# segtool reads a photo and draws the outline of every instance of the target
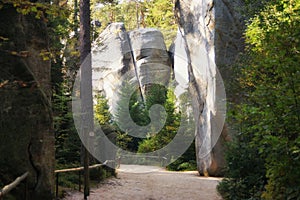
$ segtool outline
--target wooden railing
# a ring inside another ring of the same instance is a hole
[[[0,200],[13,189],[17,187],[22,181],[26,179],[29,174],[29,172],[27,172],[25,173],[19,177],[18,177],[11,183],[3,187],[0,191]],[[27,191],[24,192],[27,193]],[[27,196],[26,194],[25,196]]]
[[[59,175],[60,173],[71,172],[77,172],[75,171],[79,172],[78,175],[78,190],[81,191],[81,177],[82,173],[81,173],[84,169],[84,167],[76,167],[78,168],[73,168],[65,169],[55,170],[56,178],[56,188],[55,192],[56,200],[58,197],[58,191],[59,179]],[[116,161],[112,160],[106,160],[105,162],[101,164],[97,164],[89,166],[89,169],[93,169],[103,167],[101,166],[105,166],[112,162],[113,163]]]
[[[127,163],[125,162],[122,164],[130,164],[134,163],[134,159],[136,162],[135,164],[145,165],[150,164],[146,162],[148,161],[142,161],[144,160],[138,161],[139,157],[141,159],[146,158],[150,159],[157,160],[160,166],[165,166],[166,161],[167,163],[167,158],[163,156],[153,156],[137,155],[128,155],[124,154],[119,156],[117,160],[117,167],[119,167],[120,166],[122,162],[122,158],[129,158],[127,159],[132,162]]]

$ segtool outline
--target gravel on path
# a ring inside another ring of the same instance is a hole
[[[196,171],[182,172],[173,172],[167,171],[161,168],[150,166],[124,165],[118,170],[117,178],[109,178],[98,185],[98,188],[92,188],[88,199],[93,200],[223,200],[218,194],[216,190],[216,187],[221,178],[205,177],[200,177]],[[83,199],[83,194],[80,192],[71,192],[66,196],[65,200],[79,200]]]

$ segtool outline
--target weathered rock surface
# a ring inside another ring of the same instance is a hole
[[[178,70],[176,57],[176,52],[180,52],[180,56],[187,60],[186,65],[191,93],[194,97],[194,106],[200,111],[194,115],[198,124],[196,134],[196,148],[198,171],[202,174],[217,175],[222,175],[222,169],[224,165],[224,146],[222,143],[228,139],[227,131],[223,126],[223,122],[225,110],[224,102],[225,96],[222,86],[222,80],[218,72],[217,67],[221,69],[221,75],[224,76],[225,80],[229,80],[232,66],[239,52],[243,49],[241,17],[235,8],[240,5],[238,0],[236,1],[219,0],[215,1],[211,0],[177,0],[175,4],[176,10],[176,16],[178,20],[180,28],[180,33],[176,41],[174,51],[175,56],[174,61],[174,68]],[[186,84],[187,80],[181,82]]]
[[[144,97],[146,98],[147,87],[151,87],[151,83],[155,82],[166,86],[170,78],[171,66],[171,61],[165,45],[164,39],[162,33],[156,29],[150,28],[145,29],[140,29],[129,32],[129,38],[131,46],[133,53],[133,57],[136,63],[137,72],[136,74],[142,86],[142,92]]]
[[[52,199],[53,195],[54,177],[54,138],[51,111],[50,61],[44,61],[39,52],[48,48],[48,41],[45,24],[33,16],[28,15],[24,16],[16,12],[14,8],[6,5],[0,12],[0,35],[10,39],[6,42],[1,42],[0,67],[0,139],[0,187],[11,182],[17,177],[28,171],[29,175],[27,179],[28,183],[28,199]],[[16,199],[25,199],[25,181],[16,189],[9,193]],[[17,55],[11,55],[9,51],[14,51],[20,53]]]
[[[118,101],[121,95],[123,103],[128,97],[128,103],[133,92],[138,91],[142,100],[146,102],[148,88],[154,83],[166,85],[170,79],[171,65],[171,61],[165,45],[163,36],[160,31],[151,28],[135,30],[131,32],[126,32],[125,28],[123,23],[112,23],[103,31],[93,45],[92,53],[93,85],[94,94],[100,93],[107,98],[112,114],[116,114],[118,107]],[[99,143],[96,147],[94,156],[102,161],[114,159],[114,149],[108,141],[104,141],[106,137],[110,137],[106,131],[101,132],[98,126],[98,130],[96,134],[99,139]],[[119,127],[123,130],[130,130],[131,135],[137,137],[145,137],[150,130],[154,131],[151,124],[144,126],[140,126],[134,123],[128,111],[125,122],[117,122]],[[102,130],[106,127],[101,127]],[[159,130],[163,127],[158,127]]]
[[[109,99],[109,104],[112,105],[112,100],[116,97],[120,84],[120,78],[129,71],[133,70],[133,66],[131,53],[128,38],[128,34],[123,23],[112,23],[102,32],[93,45],[92,52],[92,69],[93,91],[96,93],[100,92]]]
[[[102,32],[94,45],[92,52],[93,84],[94,93],[101,92],[107,97],[110,105],[113,105],[113,101],[116,102],[118,98],[118,91],[124,79],[137,79],[133,83],[136,88],[141,88],[141,95],[145,98],[145,91],[148,83],[151,83],[154,79],[158,82],[165,83],[170,80],[171,62],[164,42],[163,35],[158,30],[149,28],[147,29],[140,29],[127,33],[123,23],[112,23]]]
[[[244,24],[244,20],[240,12],[241,12],[244,6],[241,0],[216,0],[214,6],[214,17],[215,25],[214,36],[215,62],[221,74],[226,86],[232,81],[233,69],[234,65],[239,53],[244,50],[244,44],[243,33],[245,28]],[[231,91],[229,87],[226,87],[227,91],[227,97],[230,98],[232,97]]]

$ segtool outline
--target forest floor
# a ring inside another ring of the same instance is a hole
[[[182,172],[170,172],[158,167],[134,165],[121,165],[120,169],[118,169],[116,178],[109,178],[98,185],[97,188],[92,188],[90,194],[89,200],[180,200],[184,199],[193,200],[221,200],[222,198],[217,194],[216,187],[221,178],[205,177],[200,177],[196,171]],[[69,192],[64,200],[82,200],[84,195],[80,192]]]

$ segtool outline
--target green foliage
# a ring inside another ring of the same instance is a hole
[[[118,2],[118,0],[95,0],[91,2],[97,3],[106,4],[117,4]]]
[[[53,107],[54,130],[55,136],[56,168],[63,166],[67,168],[69,167],[80,166],[80,162],[81,142],[74,125],[71,107],[71,100],[72,80],[66,75],[73,69],[75,64],[78,60],[78,55],[70,52],[76,52],[75,47],[73,44],[75,37],[71,37],[69,33],[73,31],[74,22],[70,19],[70,9],[67,5],[60,7],[57,5],[53,5],[43,4],[48,10],[57,9],[59,8],[63,14],[55,15],[47,15],[47,24],[50,48],[49,48],[51,63],[51,74],[53,93],[52,101]]]
[[[149,132],[149,137],[139,143],[138,152],[143,153],[152,152],[162,148],[171,142],[174,137],[177,133],[179,126],[185,130],[185,134],[189,135],[194,130],[190,129],[195,125],[191,122],[194,120],[189,119],[193,116],[187,116],[190,110],[191,102],[189,102],[187,97],[187,93],[181,95],[180,99],[177,99],[172,89],[168,89],[165,100],[161,99],[156,99],[156,101],[151,101],[149,108],[152,104],[159,103],[163,105],[167,114],[166,122],[165,122],[164,126],[160,132],[155,134]],[[196,170],[197,166],[196,162],[195,143],[193,142],[186,151],[183,155],[166,167],[169,170],[181,171],[188,170]],[[165,89],[157,87],[156,89],[155,87],[150,90],[149,99],[147,98],[148,104],[152,95],[157,98],[161,92],[166,93]],[[179,102],[178,106],[174,105]]]
[[[56,93],[54,93],[53,98],[53,107],[54,121],[55,139],[56,161],[58,165],[62,164],[66,165],[67,164],[72,165],[74,164],[78,166],[80,163],[80,156],[81,142],[74,125],[73,118],[70,106],[71,100],[71,96],[66,94],[66,90],[61,86],[60,90]]]
[[[65,188],[69,188],[78,189],[78,185],[79,177],[78,173],[80,172],[76,171],[78,172],[59,173],[59,186]],[[56,167],[57,169],[61,169],[74,168],[80,166],[77,164],[73,164],[67,163],[69,164],[57,164]]]
[[[160,149],[170,143],[173,138],[176,134],[177,131],[180,124],[180,117],[179,113],[175,109],[175,104],[176,98],[173,90],[168,89],[167,95],[165,95],[165,89],[158,86],[152,85],[149,89],[147,97],[147,108],[149,108],[155,104],[159,104],[164,105],[165,110],[167,114],[167,118],[163,128],[157,133],[149,133],[148,138],[139,143],[138,150],[139,153],[143,153],[152,152],[156,150]]]
[[[225,177],[220,183],[217,187],[218,192],[220,193],[225,200],[240,199],[261,199],[262,191],[263,193],[266,181],[265,172],[266,174],[265,165],[264,167],[265,162],[254,145],[250,145],[252,137],[245,133],[242,134],[238,135],[232,143],[228,144],[226,153],[227,167]]]
[[[145,103],[141,101],[140,92],[138,89],[134,91],[128,102],[127,93],[131,93],[132,87],[129,83],[124,83],[123,87],[121,87],[120,95],[118,103],[117,102],[118,107],[117,111],[113,119],[124,124],[128,124],[131,120],[138,125],[143,126],[150,124],[149,110],[153,105],[158,104],[163,105],[167,114],[166,121],[162,130],[158,133],[154,133],[148,132],[148,139],[142,139],[129,136],[127,135],[132,131],[129,126],[125,133],[121,130],[118,131],[118,144],[124,149],[132,151],[136,151],[140,153],[151,152],[159,149],[163,147],[171,141],[176,134],[178,128],[180,124],[180,113],[176,110],[175,101],[176,103],[176,98],[173,91],[171,90],[166,91],[165,87],[158,85],[154,84],[150,84],[145,87],[146,88],[145,97],[146,101]],[[128,112],[129,110],[130,118],[128,116]]]
[[[117,143],[118,147],[119,147],[125,150],[131,149],[135,149],[136,148],[132,148],[130,144],[134,143],[133,142],[132,139],[133,139],[132,137],[128,135],[129,134],[125,132],[125,133],[119,131],[117,134]]]
[[[270,0],[242,0],[243,4],[244,5],[239,8],[235,8],[240,10],[240,14],[241,12],[245,18],[248,19],[259,13],[269,2],[273,2]]]
[[[97,102],[94,106],[94,111],[95,125],[100,125],[100,127],[103,132],[113,143],[120,143],[121,145],[125,145],[124,143],[130,141],[126,140],[126,135],[121,134],[117,134],[117,142],[115,140],[115,134],[119,132],[118,131],[112,120],[112,115],[110,112],[109,108],[108,101],[103,95],[99,94],[96,97]],[[101,136],[99,140],[101,146]],[[97,133],[97,128],[96,131]]]
[[[176,36],[177,32],[177,26],[174,14],[174,4],[172,0],[152,0],[148,1],[145,1],[146,12],[145,23],[147,27],[152,27],[157,28],[161,30],[164,36],[166,45],[168,47],[170,46]]]
[[[118,22],[124,22],[127,32],[138,28],[142,28],[151,27],[159,29],[163,34],[165,39],[166,47],[170,46],[176,35],[177,31],[177,27],[173,11],[174,6],[172,0],[151,0],[149,1],[125,1],[121,3],[113,3],[105,4],[100,8],[97,7],[98,4],[94,1],[92,5],[92,17],[94,20],[98,20],[102,22],[102,27],[96,29],[99,33],[106,28],[109,23]]]
[[[299,195],[300,175],[297,169],[300,165],[299,154],[296,150],[300,147],[298,142],[300,138],[299,134],[300,130],[300,79],[299,66],[300,56],[299,52],[300,48],[299,36],[300,26],[300,18],[299,13],[300,1],[284,1],[282,0],[273,5],[269,5],[259,16],[254,17],[246,32],[246,40],[250,48],[250,55],[253,61],[250,70],[247,66],[244,70],[245,75],[244,80],[249,80],[251,86],[245,85],[253,90],[251,99],[259,114],[256,126],[258,130],[254,138],[259,144],[261,153],[266,156],[266,163],[268,183],[263,197],[267,199],[281,199],[290,198],[290,195]],[[267,145],[270,148],[262,148]]]
[[[228,170],[227,178],[219,186],[219,191],[225,199],[297,199],[300,195],[300,175],[299,171],[300,163],[300,134],[300,75],[299,71],[300,51],[299,35],[300,29],[300,18],[299,13],[300,1],[278,0],[269,4],[248,23],[245,35],[247,44],[247,59],[242,64],[239,80],[245,98],[243,103],[234,109],[235,121],[239,123],[240,135],[227,154]],[[238,171],[245,168],[245,171]]]
[[[184,130],[184,135],[191,136],[189,135],[194,135],[194,129],[195,125],[192,113],[192,103],[190,99],[188,91],[182,94],[181,94],[178,100],[177,101],[178,104],[176,109],[179,109],[181,117],[180,126],[181,129]],[[196,158],[195,141],[193,141],[193,142],[185,152],[183,155],[182,155],[176,160],[167,166],[167,169],[176,171],[179,170],[183,171],[190,170],[196,170],[197,168]]]
[[[137,88],[134,92],[132,89],[132,87],[129,83],[125,82],[121,88],[119,100],[117,103],[117,109],[116,113],[114,117],[114,123],[117,128],[118,124],[115,122],[121,123],[124,125],[128,124],[132,121],[136,123],[137,125],[142,126],[149,124],[150,120],[145,104],[141,101],[140,92]],[[139,138],[130,136],[128,133],[132,132],[132,127],[127,127],[129,128],[125,131],[118,128],[118,139],[117,143],[119,143],[122,147],[126,147],[126,150],[133,151],[137,151],[138,147],[138,143],[142,140]],[[127,93],[131,93],[133,91],[128,103]],[[129,113],[130,116],[128,116],[128,111]]]
[[[34,3],[30,1],[26,0],[21,0],[23,1],[17,0],[2,0],[0,3],[0,9],[5,5],[9,4],[14,6],[15,7],[17,12],[21,13],[23,15],[32,14],[38,19],[42,19],[47,22],[48,20],[49,15],[52,16],[56,17],[67,18],[68,14],[68,10],[62,7],[55,5],[51,5],[48,3],[42,3],[36,2]]]
[[[96,98],[97,103],[96,104],[94,110],[95,115],[96,123],[99,123],[101,125],[106,125],[110,123],[111,123],[111,117],[112,117],[109,111],[109,108],[108,101],[105,97],[101,95],[97,95]]]
[[[124,23],[127,30],[129,31],[139,27],[140,26],[140,22],[138,20],[137,15],[139,16],[143,8],[144,8],[142,3],[140,3],[133,1],[128,1],[128,2],[109,4],[105,4],[101,7],[98,6],[102,4],[92,3],[92,19],[101,21],[102,26],[99,28],[97,28],[97,31],[100,32],[104,30],[110,23],[117,22],[122,22]]]
[[[197,170],[196,156],[195,147],[195,141],[194,141],[183,155],[178,158],[178,159],[167,166],[168,171],[169,170],[176,171],[190,171]]]

